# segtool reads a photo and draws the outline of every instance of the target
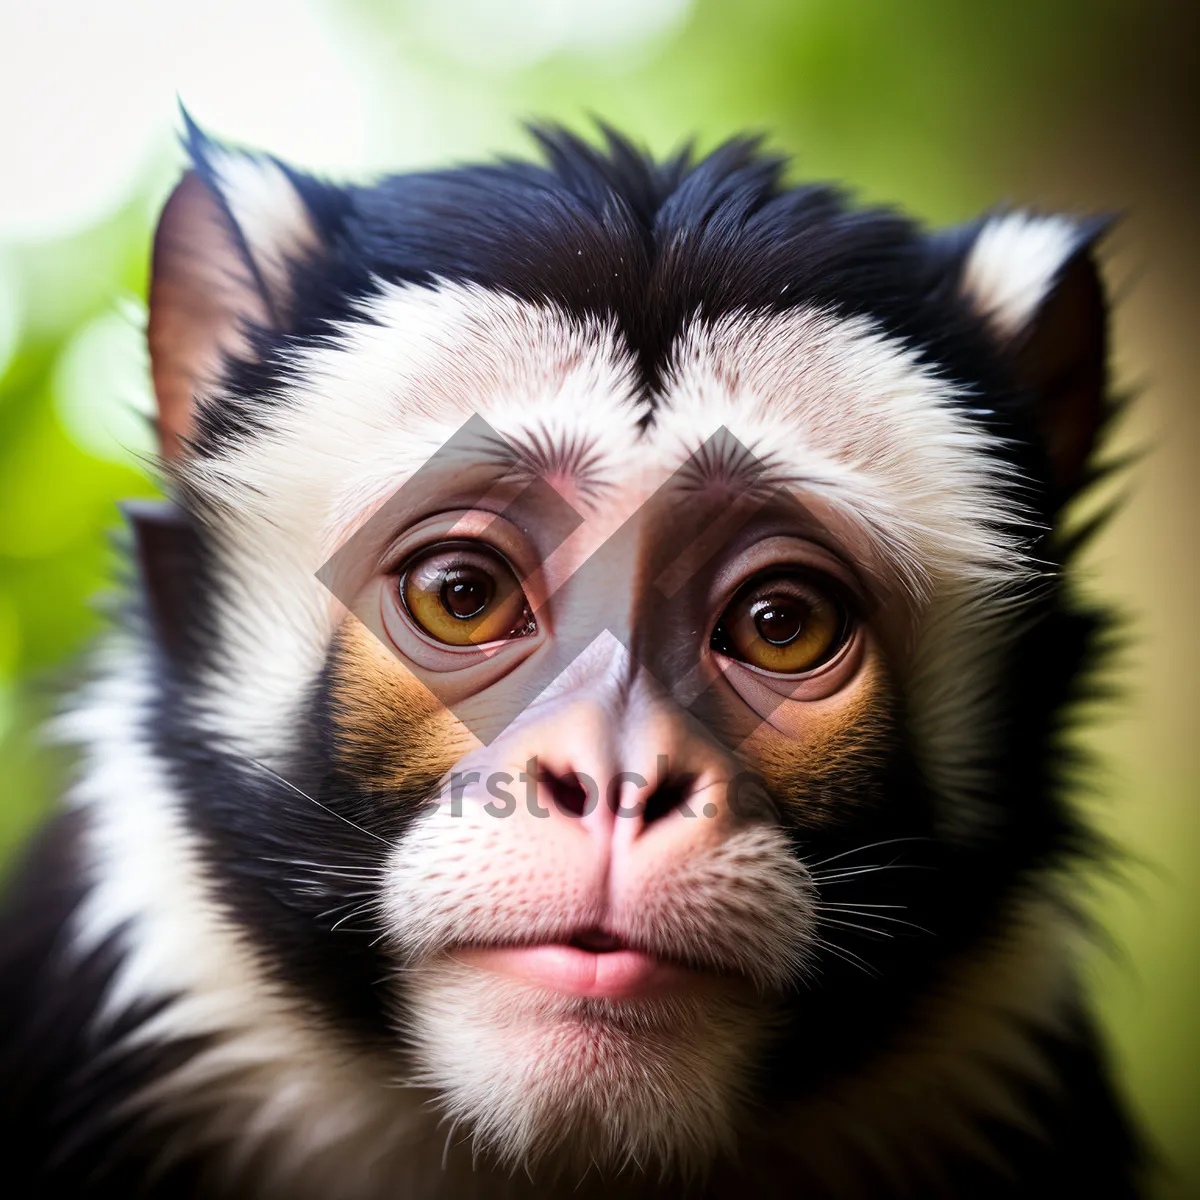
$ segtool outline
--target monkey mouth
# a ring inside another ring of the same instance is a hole
[[[626,1000],[649,996],[676,986],[688,972],[682,965],[635,948],[615,934],[600,929],[587,929],[574,935],[565,941],[495,946],[464,945],[451,950],[452,957],[473,967],[570,996],[614,1000]]]

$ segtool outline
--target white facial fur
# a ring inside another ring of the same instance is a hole
[[[504,1166],[532,1168],[546,1160],[568,1188],[593,1165],[610,1172],[638,1165],[657,1171],[672,1167],[686,1178],[700,1176],[719,1152],[733,1150],[735,1130],[742,1124],[750,1067],[773,1024],[771,1007],[702,981],[690,991],[636,1006],[560,995],[494,977],[449,959],[414,974],[410,994],[413,1016],[409,1028],[418,1052],[417,1080],[435,1091],[453,1123],[468,1131],[472,1147],[489,1150]]]

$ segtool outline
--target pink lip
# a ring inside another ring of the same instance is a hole
[[[677,968],[639,951],[624,948],[598,952],[564,944],[544,944],[518,947],[463,947],[453,952],[456,958],[477,967],[575,996],[614,999],[623,999],[644,993],[666,983],[678,973]]]

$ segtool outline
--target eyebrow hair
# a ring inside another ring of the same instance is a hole
[[[478,444],[470,447],[480,462],[502,468],[506,478],[521,482],[531,482],[537,479],[547,480],[553,476],[565,476],[571,480],[585,499],[595,502],[612,487],[611,482],[602,478],[599,470],[601,458],[591,437],[577,431],[548,429],[538,422],[507,436],[490,429],[477,435]]]
[[[803,515],[806,523],[812,520],[801,495],[807,489],[824,498],[863,537],[863,543],[887,573],[895,576],[906,593],[918,598],[926,594],[926,565],[912,541],[922,533],[919,527],[907,529],[894,520],[884,519],[863,502],[865,496],[835,472],[805,470],[801,464],[789,461],[785,451],[756,452],[748,448],[726,426],[722,426],[690,451],[668,485],[698,500],[704,491],[722,491],[754,504],[760,509],[783,505]],[[824,543],[827,549],[845,559],[845,538],[836,534],[832,544]],[[686,570],[686,552],[666,575],[670,587],[680,570]],[[860,553],[850,554],[850,561],[866,566],[872,579],[876,574]]]
[[[757,453],[749,449],[723,425],[689,454],[674,476],[675,487],[686,492],[705,491],[716,485],[764,502],[804,483],[816,481],[788,464],[775,452]]]

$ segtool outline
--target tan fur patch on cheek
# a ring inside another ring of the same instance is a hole
[[[338,760],[368,786],[385,789],[433,789],[450,768],[477,743],[464,725],[435,697],[363,623],[351,614],[339,631],[332,656],[331,716],[338,735]]]
[[[896,742],[895,695],[880,655],[872,653],[853,682],[835,696],[805,705],[803,732],[791,738],[765,723],[743,746],[743,754],[752,770],[760,774],[773,796],[787,803],[789,816],[806,826],[821,827],[877,801],[881,772]]]

